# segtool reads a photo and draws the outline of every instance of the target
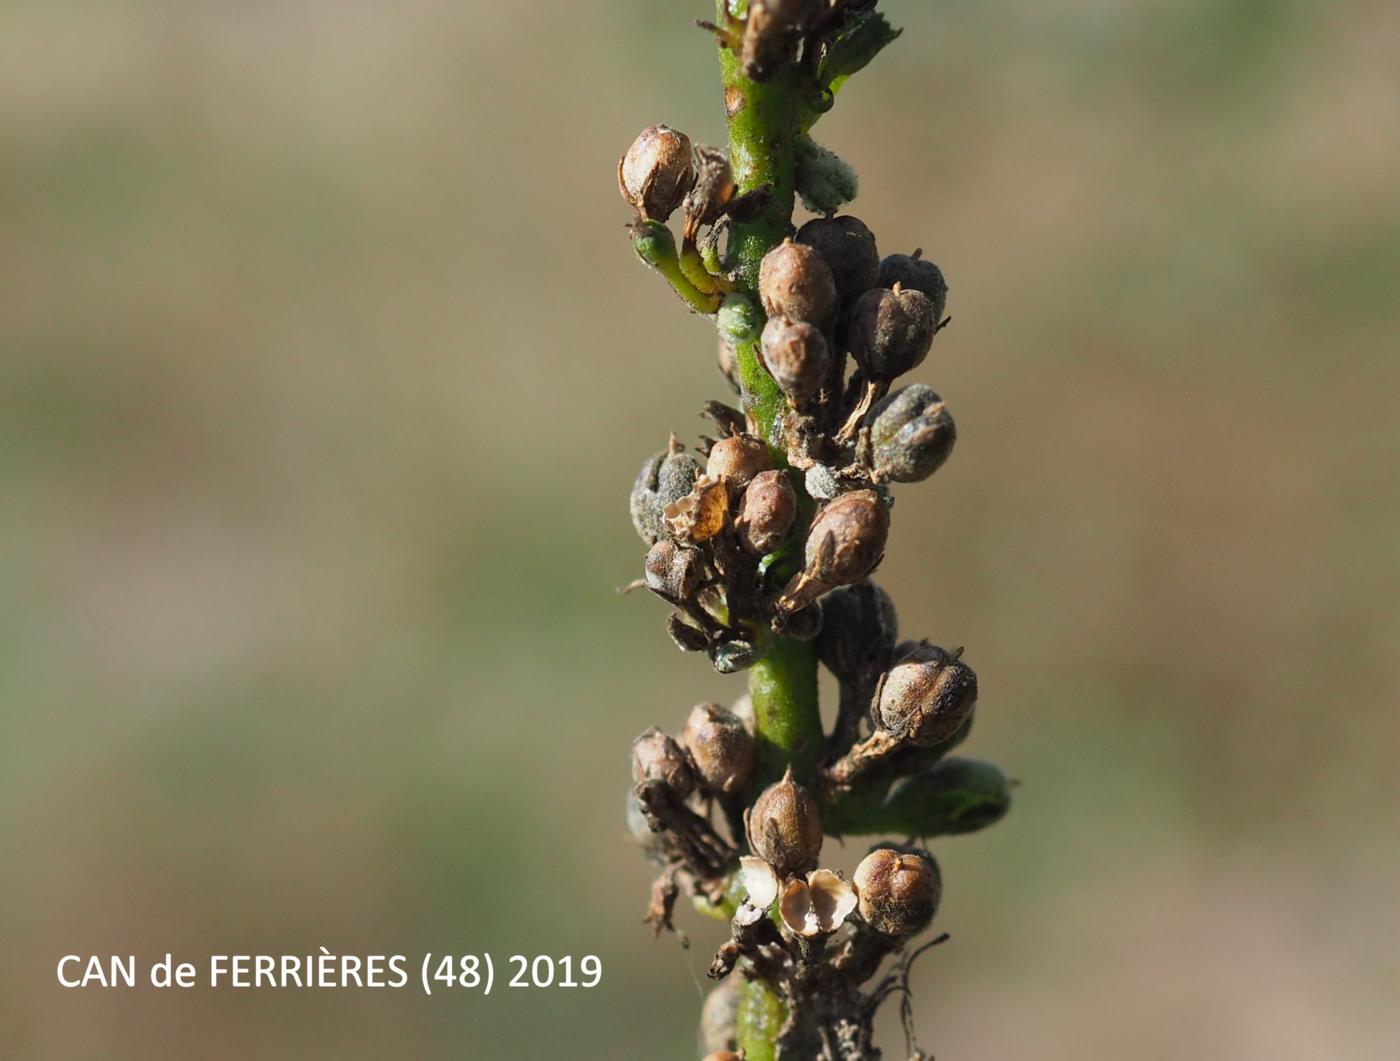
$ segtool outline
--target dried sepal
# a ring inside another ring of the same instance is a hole
[[[696,482],[690,493],[666,505],[663,510],[664,522],[671,536],[681,543],[700,544],[718,535],[724,528],[728,507],[728,495],[725,482],[703,475]]]
[[[810,939],[834,932],[858,906],[857,889],[829,869],[818,869],[808,874],[805,879],[795,878],[789,881],[784,888],[779,907],[780,915],[785,926],[795,935]]]

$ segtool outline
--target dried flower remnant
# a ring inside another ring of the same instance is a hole
[[[952,455],[957,429],[938,391],[918,381],[891,392],[897,379],[925,366],[934,336],[944,326],[948,289],[943,273],[919,251],[880,258],[876,233],[846,209],[859,187],[854,168],[812,137],[847,82],[899,36],[871,0],[720,0],[710,31],[719,49],[728,145],[698,146],[669,126],[648,126],[622,158],[618,183],[634,217],[627,229],[635,254],[716,331],[718,367],[738,399],[704,401],[701,414],[714,424],[689,453],[676,437],[645,462],[632,487],[629,513],[646,550],[639,586],[666,601],[665,630],[679,649],[705,655],[719,675],[748,671],[750,691],[729,710],[709,702],[693,706],[677,741],[654,727],[634,742],[628,825],[656,870],[644,919],[658,932],[669,929],[681,895],[730,927],[707,972],[720,983],[704,1005],[699,1044],[708,1061],[875,1061],[874,1014],[884,999],[907,993],[913,939],[931,924],[942,892],[937,863],[927,851],[882,842],[855,866],[819,866],[825,836],[949,837],[982,828],[1006,814],[1012,787],[993,764],[948,756],[973,728],[979,681],[960,653],[900,638],[893,600],[869,579],[890,544],[892,486],[927,481]],[[817,704],[819,662],[834,676],[840,700],[829,730]],[[794,220],[797,199],[818,216]]]

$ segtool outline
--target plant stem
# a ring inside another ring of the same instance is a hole
[[[742,289],[756,298],[759,266],[764,255],[791,233],[794,201],[795,145],[807,113],[799,94],[798,71],[792,66],[767,83],[755,83],[743,75],[738,57],[722,44],[718,49],[728,124],[729,157],[739,192],[743,193],[767,185],[770,199],[759,217],[732,225],[727,256]],[[767,785],[791,765],[798,779],[810,785],[824,745],[817,693],[816,653],[813,644],[775,637],[767,643],[763,658],[750,670],[750,683],[759,760],[756,786]],[[772,1061],[776,1056],[776,1040],[787,1015],[782,1001],[768,984],[755,979],[744,984],[738,1027],[739,1046],[748,1061]],[[736,346],[745,408],[753,417],[766,442],[780,450],[773,436],[774,420],[785,404],[780,390],[761,364],[756,339]],[[717,22],[723,26],[729,22],[728,0],[717,0]]]

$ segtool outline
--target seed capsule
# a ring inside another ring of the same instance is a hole
[[[945,311],[948,286],[940,269],[934,263],[922,259],[920,251],[916,250],[913,255],[894,254],[886,257],[880,263],[879,286],[892,288],[896,283],[907,289],[918,290],[928,296],[932,303],[935,318],[941,320]]]
[[[703,561],[695,550],[682,547],[666,538],[654,544],[648,553],[645,562],[645,578],[648,588],[671,600],[686,600],[692,596],[699,583],[703,570]]]
[[[679,742],[690,754],[702,790],[712,795],[730,795],[741,791],[748,781],[754,763],[754,744],[752,736],[739,718],[724,708],[712,703],[702,703],[693,708],[680,735]]]
[[[820,329],[810,323],[775,315],[769,319],[762,332],[761,351],[764,364],[771,376],[796,407],[802,408],[816,395],[826,381],[831,365],[831,356],[828,344]]]
[[[875,406],[871,428],[874,477],[876,481],[915,482],[928,478],[947,460],[956,440],[956,428],[950,413],[938,394],[923,384],[914,384],[903,388]]]
[[[824,506],[813,520],[806,541],[804,570],[790,581],[778,603],[784,610],[795,611],[831,589],[856,582],[864,578],[877,566],[883,555],[889,528],[888,511],[878,495],[872,490],[857,490],[840,495]]]
[[[829,323],[837,304],[837,293],[830,267],[816,250],[789,238],[768,252],[761,261],[759,275],[759,293],[768,316],[784,316],[823,327]]]
[[[713,480],[725,480],[735,493],[742,490],[759,474],[771,468],[772,461],[766,444],[755,435],[739,434],[718,440],[711,448],[706,469],[707,476]]]
[[[763,790],[748,814],[746,824],[750,846],[783,879],[814,869],[821,850],[823,834],[816,801],[808,791],[794,782],[790,766],[783,779]]]
[[[826,0],[750,0],[740,54],[745,76],[760,82],[770,80],[781,66],[795,57],[797,46],[803,34],[814,28],[826,9]]]
[[[819,217],[805,223],[797,232],[796,241],[817,250],[830,267],[838,294],[842,301],[849,301],[878,285],[880,277],[880,261],[874,236],[865,224],[853,216],[846,215],[835,217]]]
[[[880,673],[888,665],[897,636],[897,616],[891,597],[868,579],[834,590],[822,598],[823,624],[817,643],[819,657],[830,672],[843,682],[851,682]]]
[[[935,646],[924,644],[895,664],[886,675],[879,690],[876,711],[878,725],[897,738],[922,747],[935,745],[951,737],[965,721],[975,706],[978,693],[977,677],[974,671],[956,655]]]
[[[898,939],[906,939],[925,929],[934,918],[941,896],[941,878],[936,861],[926,851],[901,851],[890,848],[878,848],[864,857],[851,878],[858,892],[860,915],[871,928],[884,935]]]
[[[922,292],[897,286],[891,290],[878,288],[865,292],[853,306],[848,327],[848,339],[852,355],[868,379],[887,382],[909,371],[922,362],[929,350],[938,324],[932,301]]]
[[[644,464],[634,484],[630,498],[629,507],[634,526],[644,541],[651,544],[666,536],[663,512],[665,506],[689,494],[703,470],[698,460],[690,454],[674,449],[655,454]]]
[[[691,763],[685,752],[674,739],[655,727],[651,727],[636,738],[632,745],[632,771],[634,782],[662,781],[679,800],[684,800],[694,791],[696,780]]]
[[[696,177],[690,141],[684,134],[664,125],[652,125],[642,131],[619,163],[619,185],[623,196],[643,218],[663,222],[678,208],[695,182]]]
[[[735,526],[740,544],[753,555],[762,556],[771,552],[787,535],[796,517],[797,503],[795,491],[786,473],[769,469],[755,476],[744,492]]]

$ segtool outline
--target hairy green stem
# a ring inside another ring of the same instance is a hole
[[[786,69],[770,82],[757,84],[743,75],[737,55],[721,44],[719,58],[728,125],[729,158],[740,193],[767,186],[770,198],[760,216],[731,226],[727,255],[741,289],[756,298],[759,268],[763,256],[791,233],[794,201],[795,145],[808,115],[800,97],[797,69]],[[817,694],[816,654],[812,644],[772,637],[761,660],[750,671],[759,762],[757,785],[769,784],[791,764],[797,776],[809,783],[822,753],[823,737]],[[787,1015],[782,1001],[768,984],[755,980],[744,984],[738,1027],[739,1045],[748,1061],[774,1061],[776,1041]],[[773,421],[784,406],[784,397],[761,363],[756,335],[735,345],[745,408],[752,415],[766,441],[777,450]],[[717,20],[722,27],[729,22],[728,0],[717,0]]]

